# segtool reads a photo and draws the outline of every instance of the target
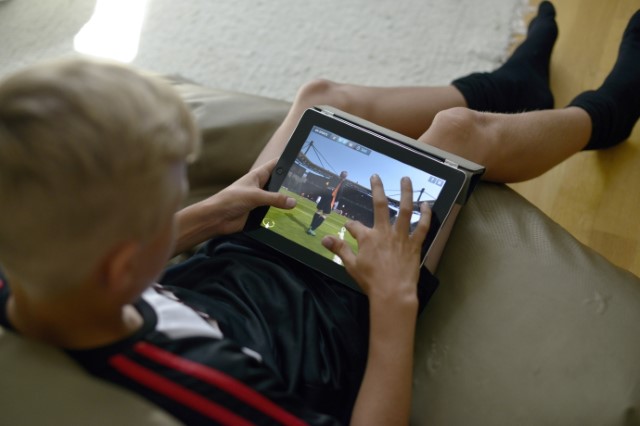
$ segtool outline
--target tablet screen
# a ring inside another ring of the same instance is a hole
[[[393,222],[397,216],[400,203],[400,180],[405,175],[411,179],[413,187],[413,212],[411,223],[415,224],[420,218],[420,204],[425,202],[433,206],[447,181],[441,178],[406,164],[326,129],[314,125],[296,156],[278,191],[298,200],[294,210],[269,209],[261,222],[261,226],[338,263],[340,259],[321,245],[320,240],[327,235],[333,235],[345,241],[357,252],[357,243],[344,227],[347,220],[358,220],[370,228],[373,224],[373,211],[370,178],[373,173],[377,173],[383,182],[388,204],[389,218]]]

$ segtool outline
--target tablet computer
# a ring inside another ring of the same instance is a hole
[[[470,162],[471,172],[450,159],[437,157],[440,151],[428,152],[419,143],[332,108],[314,107],[305,112],[293,133],[266,186],[266,190],[282,192],[297,200],[297,206],[291,210],[263,207],[251,211],[244,230],[249,236],[357,290],[358,286],[342,266],[341,259],[322,246],[321,239],[330,234],[344,240],[357,252],[357,243],[344,226],[348,220],[357,220],[368,226],[373,226],[373,210],[370,177],[378,173],[383,183],[388,204],[389,220],[393,221],[398,213],[400,201],[400,179],[406,175],[412,180],[414,205],[411,223],[415,224],[420,216],[420,203],[427,202],[432,210],[431,226],[423,247],[423,263],[428,256],[433,242],[457,203],[463,203],[472,187],[469,181],[484,169]]]

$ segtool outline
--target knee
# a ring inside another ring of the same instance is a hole
[[[445,137],[457,140],[467,140],[480,130],[482,118],[481,113],[464,107],[456,107],[438,112],[434,118],[432,125],[433,132]]]
[[[303,85],[298,91],[294,103],[297,107],[305,109],[317,105],[328,105],[343,110],[348,110],[349,100],[348,92],[345,88],[345,85],[322,79],[315,79]]]
[[[462,107],[455,107],[437,113],[430,128],[419,140],[480,164],[486,164],[488,152],[485,142],[492,139],[488,134],[490,130],[484,113],[479,112]]]

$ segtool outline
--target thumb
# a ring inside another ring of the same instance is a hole
[[[287,209],[291,209],[295,207],[297,203],[297,200],[282,193],[266,191],[261,189],[257,189],[254,193],[253,199],[255,206],[272,206],[278,208]]]

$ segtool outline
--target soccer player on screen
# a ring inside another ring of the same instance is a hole
[[[315,236],[316,234],[315,230],[325,221],[326,217],[330,214],[340,197],[343,183],[348,175],[347,171],[342,171],[336,184],[332,186],[330,181],[326,181],[326,187],[323,191],[317,203],[317,211],[315,212],[310,225],[306,232],[310,235]]]

